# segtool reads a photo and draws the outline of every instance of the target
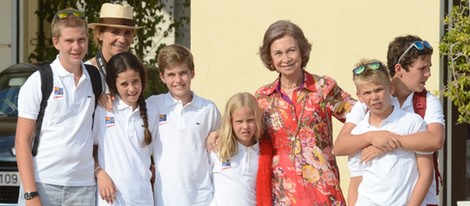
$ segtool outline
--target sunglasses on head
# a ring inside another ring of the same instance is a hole
[[[416,41],[411,44],[402,54],[399,58],[397,62],[399,64],[404,57],[413,47],[420,51],[424,50],[425,48],[432,49],[431,45],[426,41],[424,40],[422,41]]]
[[[61,10],[56,13],[56,17],[60,19],[64,19],[70,17],[68,16],[73,16],[81,18],[84,18],[85,16],[84,12],[78,10],[70,9],[64,9],[66,10]]]
[[[375,70],[379,69],[381,67],[381,63],[379,62],[371,62],[373,63],[369,63],[367,64],[361,65],[353,69],[353,73],[356,75],[360,75],[361,74],[368,69]]]

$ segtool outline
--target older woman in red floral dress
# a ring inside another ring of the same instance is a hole
[[[305,37],[301,29],[296,25],[288,21],[282,20],[271,24],[264,35],[263,44],[260,48],[260,57],[264,64],[269,70],[278,72],[279,76],[273,83],[263,86],[256,91],[255,95],[263,111],[268,132],[271,136],[274,151],[272,165],[273,175],[272,179],[273,205],[346,205],[340,186],[339,173],[335,157],[332,153],[332,116],[341,121],[345,121],[345,115],[351,108],[355,101],[351,96],[342,90],[332,78],[325,76],[320,76],[309,73],[304,69],[308,62],[311,49],[311,45]]]

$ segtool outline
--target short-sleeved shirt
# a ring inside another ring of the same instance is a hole
[[[426,109],[424,119],[427,125],[434,123],[443,124],[441,125],[445,126],[444,116],[441,104],[438,98],[433,95],[428,91],[426,95]],[[346,116],[347,117],[346,122],[357,124],[363,120],[367,110],[367,106],[363,103],[357,103],[352,109]],[[411,93],[406,99],[401,106],[397,98],[395,97],[391,97],[392,103],[395,106],[405,111],[409,112],[414,113],[413,102],[413,97],[414,93]],[[424,203],[431,204],[439,204],[439,199],[436,193],[436,182],[434,177],[433,181],[425,198]]]
[[[211,167],[209,158],[209,154],[205,147],[205,140],[210,132],[217,130],[220,126],[220,114],[214,103],[198,96],[193,92],[193,100],[185,105],[180,101],[173,98],[170,93],[163,94],[152,96],[147,99],[148,111],[149,118],[156,119],[149,121],[158,123],[158,132],[154,144],[154,155],[156,167],[156,176],[154,188],[156,205],[167,206],[192,205],[199,206],[205,206],[210,205],[213,199],[213,183],[211,177]]]
[[[95,107],[95,97],[93,91],[90,76],[82,63],[82,75],[75,85],[74,74],[67,71],[61,64],[58,57],[51,64],[53,76],[53,89],[48,101],[44,115],[37,154],[33,159],[34,163],[34,170],[36,181],[43,183],[64,186],[88,186],[95,185],[94,172],[94,160],[92,154],[93,145],[92,130],[92,117]],[[41,80],[39,72],[35,72],[28,79],[22,87],[19,93],[18,106],[18,116],[23,118],[35,120],[39,112],[40,104],[42,97],[41,84]]]
[[[125,103],[118,96],[113,104],[113,108],[111,112],[106,111],[102,106],[97,107],[94,119],[95,121],[93,132],[95,144],[98,145],[98,162],[100,167],[104,169],[111,178],[117,189],[116,201],[113,205],[153,205],[153,193],[150,181],[152,175],[150,170],[151,162],[151,153],[153,149],[153,145],[144,145],[144,132],[143,121],[141,117],[139,108],[133,109]],[[110,205],[104,200],[98,198],[98,205]]]
[[[367,163],[361,163],[360,160],[361,159],[360,152],[350,156],[348,163],[350,171],[352,177],[357,176],[362,176],[362,180],[358,189],[358,197],[356,205],[405,205],[410,198],[415,184],[419,176],[415,153],[411,151],[401,149],[397,149],[374,159]],[[406,135],[426,130],[426,125],[419,115],[412,113],[406,112],[395,106],[392,113],[386,119],[382,120],[380,127],[376,127],[369,124],[369,120],[370,112],[366,115],[365,119],[354,128],[351,133],[357,135],[371,131],[386,130],[401,135]],[[430,155],[433,153],[419,153]]]
[[[259,144],[257,142],[254,146],[247,147],[237,141],[237,146],[238,150],[236,154],[231,157],[229,161],[222,162],[216,153],[212,152],[210,156],[211,162],[213,167],[212,170],[214,181],[214,199],[211,206],[252,206],[256,205],[256,179],[258,171],[258,163],[260,152]]]

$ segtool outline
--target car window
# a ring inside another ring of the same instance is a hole
[[[17,116],[18,112],[17,107],[18,95],[20,88],[31,74],[31,72],[21,72],[19,73],[8,73],[0,76],[0,116]]]

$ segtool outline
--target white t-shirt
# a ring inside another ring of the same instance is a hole
[[[150,182],[151,176],[150,166],[151,164],[151,153],[153,149],[152,144],[143,146],[144,132],[143,121],[141,117],[139,107],[132,111],[132,108],[125,103],[117,96],[113,104],[113,112],[108,112],[100,106],[96,109],[94,129],[93,133],[95,144],[98,144],[98,162],[100,166],[111,178],[117,188],[116,202],[112,205],[154,205],[152,186]],[[100,198],[97,198],[99,205],[110,205]]]
[[[258,169],[258,163],[260,152],[259,145],[257,142],[254,146],[247,147],[239,143],[237,144],[238,152],[227,162],[221,162],[217,154],[212,152],[210,156],[211,162],[213,166],[212,170],[214,183],[214,199],[211,206],[256,206],[256,180]]]
[[[352,176],[362,176],[362,181],[359,186],[358,191],[358,196],[356,205],[406,205],[411,196],[412,191],[419,175],[415,154],[414,152],[401,149],[396,149],[372,160],[367,163],[360,163],[361,156],[359,152],[349,157],[348,165]],[[366,116],[352,131],[352,134],[357,135],[365,133],[370,131],[385,130],[401,135],[406,135],[426,130],[426,125],[419,115],[403,111],[395,107],[392,112],[387,118],[383,120],[379,128],[369,124],[369,112]],[[423,154],[432,155],[432,152],[428,152]]]
[[[426,97],[426,109],[425,113],[424,120],[428,125],[432,123],[436,123],[441,124],[445,126],[444,116],[441,104],[438,98],[433,95],[428,91]],[[367,110],[367,106],[363,103],[358,102],[346,116],[347,117],[346,122],[353,123],[357,125],[360,121],[364,119],[364,116]],[[439,204],[439,199],[436,193],[436,182],[434,177],[428,193],[423,203],[432,204]],[[414,113],[413,102],[413,97],[414,93],[411,93],[403,103],[401,106],[401,109],[408,112]],[[392,103],[395,107],[400,107],[399,100],[395,97],[391,97]]]
[[[53,75],[53,90],[48,100],[48,104],[45,110],[38,149],[37,156],[33,157],[35,178],[37,182],[63,186],[88,186],[95,185],[94,172],[94,160],[92,154],[93,143],[92,132],[92,115],[95,108],[95,99],[89,74],[82,63],[82,74],[76,86],[73,74],[64,69],[57,57],[51,64]],[[24,118],[36,120],[40,109],[40,104],[42,97],[41,84],[41,80],[39,72],[34,72],[20,89],[18,103],[18,116]]]
[[[161,206],[179,206],[183,205],[202,206],[207,206],[212,202],[213,196],[213,185],[211,177],[211,166],[209,160],[209,154],[205,147],[205,140],[209,133],[218,129],[220,125],[220,114],[214,103],[208,100],[199,97],[193,93],[193,98],[191,102],[183,106],[181,102],[176,100],[168,93],[149,97],[147,100],[149,118],[157,119],[150,121],[158,123],[158,135],[154,144],[154,155],[156,167],[156,176],[154,188],[156,205]]]

